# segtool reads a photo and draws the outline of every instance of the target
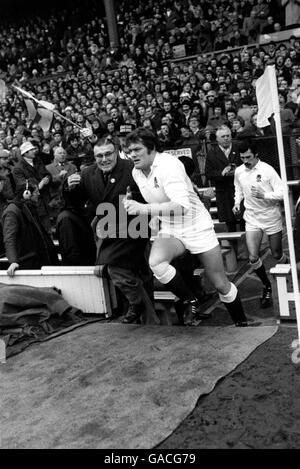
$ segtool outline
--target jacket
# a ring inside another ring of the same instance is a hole
[[[234,205],[234,176],[222,176],[222,171],[228,164],[233,163],[237,166],[241,166],[241,162],[239,152],[236,146],[233,143],[228,159],[218,145],[216,145],[208,152],[206,160],[205,173],[207,177],[216,190],[216,203],[218,211],[218,217],[219,221],[223,221],[229,223],[236,221],[232,209]]]

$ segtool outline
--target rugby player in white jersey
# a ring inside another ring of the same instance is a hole
[[[264,232],[268,236],[269,244],[272,255],[278,263],[287,263],[287,258],[282,249],[282,218],[280,202],[283,200],[283,184],[278,174],[273,167],[264,162],[260,161],[255,143],[247,140],[246,140],[239,145],[240,157],[244,164],[236,168],[234,179],[235,191],[235,204],[232,211],[236,214],[239,214],[241,201],[244,200],[245,211],[243,217],[245,221],[246,241],[249,254],[250,265],[262,282],[264,287],[261,299],[261,307],[265,308],[271,305],[271,284],[260,256],[260,249]]]
[[[184,166],[176,157],[167,153],[158,153],[155,135],[147,129],[138,128],[127,136],[127,144],[129,153],[134,162],[133,177],[147,203],[139,203],[133,200],[124,200],[124,206],[129,214],[136,215],[141,213],[160,217],[160,229],[152,244],[149,263],[155,277],[179,298],[185,305],[184,323],[191,326],[195,323],[194,319],[201,316],[200,305],[192,292],[179,273],[171,264],[172,260],[181,255],[187,250],[198,257],[204,268],[208,278],[218,291],[220,299],[225,305],[235,325],[241,327],[248,325],[238,291],[235,285],[228,280],[225,272],[219,243],[214,230],[212,218],[194,191],[192,183],[185,171]]]

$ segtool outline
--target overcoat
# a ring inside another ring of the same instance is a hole
[[[232,211],[234,204],[234,176],[222,176],[223,169],[231,163],[235,164],[237,166],[241,165],[240,155],[237,146],[233,144],[228,159],[226,156],[219,146],[220,145],[215,145],[208,153],[206,159],[205,173],[207,178],[210,180],[212,186],[214,186],[216,191],[216,203],[218,211],[218,217],[219,221],[228,223],[237,221]]]
[[[97,235],[101,240],[101,245],[97,257],[96,265],[105,264],[136,269],[141,267],[145,261],[144,251],[149,242],[149,231],[142,230],[142,236],[136,238],[132,236],[129,226],[135,217],[127,215],[123,206],[122,201],[126,194],[129,185],[134,199],[140,201],[144,201],[132,176],[133,163],[129,160],[125,160],[118,158],[116,165],[110,174],[106,184],[104,180],[103,173],[98,167],[96,163],[88,167],[83,170],[79,189],[81,192],[81,197],[88,201],[88,208],[93,215],[97,214]],[[143,226],[148,228],[148,217],[143,217]],[[105,229],[101,235],[100,225]],[[108,222],[101,225],[101,220]]]

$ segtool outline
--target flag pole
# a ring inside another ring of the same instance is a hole
[[[37,99],[30,93],[17,86],[13,85],[10,85],[15,89],[34,101],[35,102],[40,106],[52,112],[56,115],[65,120],[74,126],[80,129],[81,131],[83,128],[81,126],[75,123],[74,122],[57,111],[58,110],[48,108],[47,105],[44,104],[43,101],[40,101]]]
[[[300,296],[295,253],[291,213],[288,190],[286,170],[284,152],[281,123],[276,74],[274,65],[266,67],[267,68],[273,107],[275,124],[277,137],[277,141],[281,178],[283,182],[283,186],[284,204],[286,224],[291,269],[294,294],[298,334],[298,341],[300,345]]]

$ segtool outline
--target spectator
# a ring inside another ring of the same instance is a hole
[[[74,266],[85,265],[94,265],[96,260],[96,248],[93,231],[88,220],[86,209],[82,200],[76,198],[76,192],[71,190],[66,189],[63,193],[64,205],[57,218],[56,227],[56,234],[59,244],[62,261],[62,265],[70,265]]]
[[[114,285],[119,288],[129,303],[129,309],[123,320],[126,323],[135,323],[141,319],[146,323],[157,323],[158,321],[148,295],[145,290],[142,278],[147,279],[146,283],[151,297],[149,275],[145,254],[148,243],[148,239],[144,232],[137,239],[130,236],[129,224],[134,218],[124,218],[119,202],[121,196],[126,196],[128,185],[134,195],[139,192],[132,178],[132,161],[120,159],[114,141],[108,136],[98,141],[94,148],[95,164],[84,170],[81,176],[77,174],[68,177],[68,190],[77,190],[82,197],[83,202],[89,201],[89,209],[92,216],[98,215],[93,225],[98,239],[96,265],[108,265],[108,271]],[[110,222],[105,215],[108,204],[115,209],[111,215],[115,218]]]
[[[2,218],[4,243],[6,256],[10,265],[7,271],[8,276],[13,276],[17,269],[39,269],[44,265],[58,265],[58,260],[55,247],[49,235],[40,222],[40,218],[37,212],[37,207],[39,203],[39,189],[35,186],[27,185],[24,192],[22,185],[18,185],[16,192],[16,196],[14,200],[10,202],[4,211]]]
[[[205,172],[207,177],[215,188],[216,192],[216,203],[218,210],[218,220],[226,223],[228,231],[236,231],[237,227],[237,222],[232,211],[232,208],[234,204],[234,178],[235,168],[241,164],[237,145],[232,143],[232,135],[230,130],[227,126],[223,125],[216,132],[216,138],[217,144],[208,152],[206,162]]]
[[[70,175],[76,172],[77,170],[76,166],[66,160],[66,152],[64,148],[58,146],[54,148],[54,158],[53,162],[46,166],[46,170],[51,174],[52,178],[52,182],[50,186],[50,198],[49,203],[50,211],[50,215],[54,221],[54,225],[58,215],[61,210],[64,203],[62,195],[62,188],[64,180]]]
[[[27,183],[32,187],[37,187],[40,195],[39,198],[39,202],[37,210],[38,215],[42,224],[48,233],[51,233],[51,227],[49,206],[50,194],[50,187],[52,178],[49,172],[47,171],[45,166],[36,154],[36,148],[31,144],[33,143],[27,141],[21,145],[20,150],[22,159],[14,166],[12,172],[17,192],[21,194],[25,190]]]

